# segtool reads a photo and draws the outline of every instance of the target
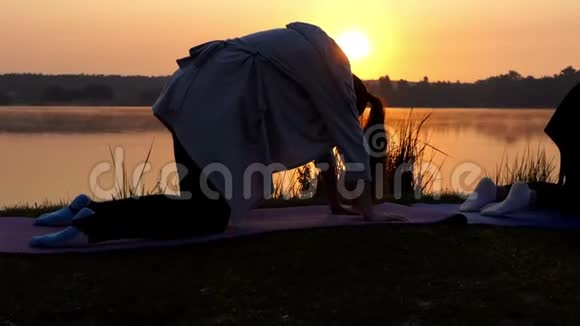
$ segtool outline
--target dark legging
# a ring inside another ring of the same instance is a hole
[[[575,210],[573,195],[571,190],[566,186],[554,183],[538,182],[527,183],[531,190],[534,190],[536,194],[532,205],[534,209],[543,210],[556,210],[560,211],[571,212]],[[497,195],[497,201],[503,201],[507,196],[511,188],[511,185],[499,187]]]
[[[208,198],[202,191],[200,185],[201,169],[191,160],[178,140],[173,137],[175,159],[176,163],[187,168],[186,174],[178,169],[180,190],[181,196],[156,195],[102,202],[93,202],[88,207],[94,211],[95,215],[72,223],[88,236],[90,242],[99,242],[113,240],[142,238],[157,239],[171,239],[214,234],[224,232],[229,221],[230,209],[226,202],[221,196],[217,200]],[[185,192],[190,192],[187,196]]]

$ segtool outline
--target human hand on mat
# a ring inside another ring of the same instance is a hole
[[[380,220],[386,218],[384,215],[376,211],[374,206],[374,202],[372,198],[372,184],[368,182],[365,185],[361,194],[356,200],[356,207],[359,211],[361,216],[362,215],[365,221],[371,221]]]

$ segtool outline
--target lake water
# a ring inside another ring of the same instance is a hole
[[[173,163],[171,136],[153,116],[149,108],[33,107],[0,107],[0,206],[48,201],[67,200],[82,192],[98,197],[109,196],[115,192],[115,175],[123,174],[112,164],[112,155],[117,157],[116,166],[120,167],[123,160],[127,174],[137,180],[142,170],[142,165],[152,145],[149,169],[144,175],[142,183],[146,189],[151,189],[161,180],[169,193],[175,190],[175,169]],[[490,109],[417,109],[412,111],[412,119],[419,119],[430,113],[422,136],[427,142],[446,154],[433,152],[433,166],[440,167],[437,189],[470,191],[484,173],[493,174],[497,165],[507,153],[509,159],[529,148],[536,150],[540,145],[554,160],[554,165],[558,166],[558,151],[544,133],[543,129],[553,113],[551,109],[539,110],[524,109],[512,110]],[[410,110],[389,108],[387,112],[387,125],[389,132],[395,136],[400,123],[409,117]]]

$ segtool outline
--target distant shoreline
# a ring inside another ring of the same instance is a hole
[[[572,67],[568,67],[553,75],[542,77],[524,76],[515,71],[473,82],[431,81],[426,75],[421,81],[392,80],[387,76],[365,82],[369,91],[382,99],[386,107],[415,108],[463,108],[532,109],[555,108],[565,96],[580,80],[580,72]],[[169,80],[169,76],[146,77],[142,76],[86,75],[0,74],[0,105],[51,107],[57,106],[130,107],[152,106],[156,101]]]

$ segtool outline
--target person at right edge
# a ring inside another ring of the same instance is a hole
[[[578,141],[578,120],[574,118],[580,111],[580,83],[571,89],[558,106],[544,130],[558,148],[560,153],[560,169],[557,183],[543,182],[518,182],[508,185],[497,185],[489,178],[483,178],[476,187],[474,191],[460,207],[460,211],[465,212],[481,211],[483,216],[503,216],[523,210],[542,210],[558,212],[566,216],[580,216],[580,206],[577,201],[580,195],[579,174],[580,163]]]

